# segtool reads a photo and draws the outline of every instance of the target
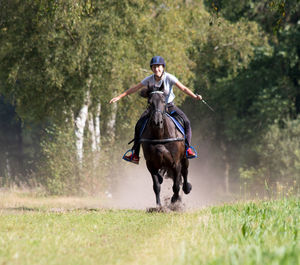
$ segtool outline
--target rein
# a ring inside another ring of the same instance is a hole
[[[185,141],[185,139],[183,138],[174,138],[158,139],[149,139],[143,138],[138,141],[142,143],[144,143],[142,142],[147,143],[160,144],[172,142],[177,141]]]
[[[171,142],[180,141],[185,141],[185,138],[181,138],[177,137],[178,138],[174,138],[156,139],[149,139],[143,138],[138,141],[141,143],[147,143],[158,144],[162,144]],[[162,111],[158,109],[156,109],[149,115],[152,116],[152,114],[156,112],[160,112],[163,116],[164,115],[166,114],[166,110]],[[154,93],[161,94],[165,94],[161,91],[154,91],[149,94],[156,94]]]

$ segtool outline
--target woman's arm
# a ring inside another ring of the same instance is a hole
[[[118,96],[111,99],[109,103],[117,102],[117,101],[126,96],[136,92],[144,86],[142,83],[140,83],[130,88]]]
[[[201,95],[195,94],[189,89],[185,86],[179,81],[178,80],[175,84],[178,88],[186,94],[190,96],[195,99],[200,100],[202,100],[202,96]]]

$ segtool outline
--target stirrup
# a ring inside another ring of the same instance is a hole
[[[198,157],[197,152],[194,147],[190,145],[190,147],[189,145],[187,149],[186,147],[186,157],[189,159],[197,158]],[[187,152],[188,148],[190,148],[194,151],[195,155],[191,157],[188,157],[188,153]]]
[[[133,156],[134,150],[132,149],[130,149],[126,151],[122,158],[123,159],[126,161],[130,161],[131,163]],[[132,153],[131,160],[128,160],[126,157],[127,153],[128,153],[131,152]]]

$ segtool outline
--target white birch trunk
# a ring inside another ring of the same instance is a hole
[[[83,149],[84,135],[84,131],[86,124],[86,123],[88,116],[88,111],[90,99],[90,94],[89,90],[85,93],[84,103],[78,115],[75,120],[75,128],[76,142],[77,154],[79,163],[82,164],[83,156]]]
[[[90,133],[91,143],[91,148],[92,152],[98,151],[97,150],[96,135],[94,123],[94,118],[92,113],[89,113],[88,128]]]
[[[109,135],[111,139],[112,144],[113,143],[115,139],[115,133],[116,127],[115,129],[116,123],[117,108],[117,104],[112,104],[112,107],[110,116],[108,120],[107,127],[107,135]]]
[[[100,101],[97,105],[96,113],[95,118],[95,135],[96,145],[97,151],[100,151],[101,138],[100,123],[101,106],[101,105]]]
[[[10,166],[10,162],[8,156],[9,156],[8,152],[5,153],[6,157],[6,174],[8,179],[11,180],[12,174],[11,168]]]
[[[99,152],[100,150],[100,117],[101,107],[101,103],[98,103],[97,106],[95,114],[95,116],[91,113],[89,113],[89,118],[88,125],[91,141],[91,150],[94,152]]]

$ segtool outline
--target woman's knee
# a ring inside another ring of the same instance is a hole
[[[174,108],[177,113],[182,117],[185,123],[186,127],[190,127],[190,121],[183,111],[177,107]]]

